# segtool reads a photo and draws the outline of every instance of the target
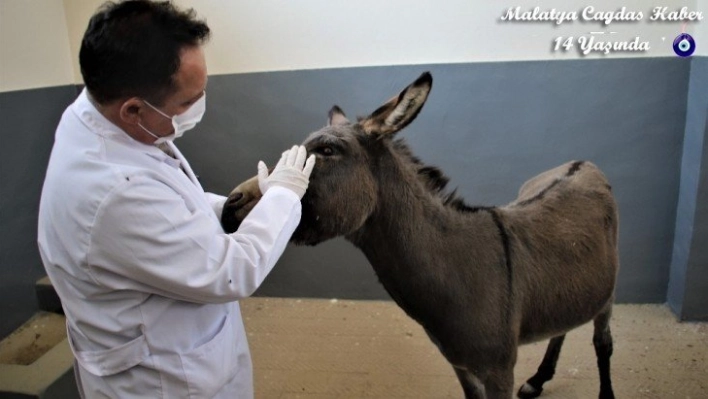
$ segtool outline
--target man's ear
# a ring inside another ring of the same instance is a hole
[[[123,102],[120,107],[119,113],[120,119],[126,123],[136,125],[141,122],[143,114],[146,106],[143,100],[138,97],[131,97]]]

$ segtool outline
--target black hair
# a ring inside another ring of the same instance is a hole
[[[210,32],[206,22],[198,20],[193,9],[181,11],[168,1],[128,0],[119,2],[105,2],[92,17],[82,40],[79,58],[82,76],[87,89],[96,101],[103,104],[122,98],[136,96],[144,98],[160,106],[166,97],[176,89],[173,77],[180,67],[180,52],[184,47],[201,45],[208,40]]]

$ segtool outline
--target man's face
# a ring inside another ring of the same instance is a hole
[[[158,107],[162,112],[169,116],[179,115],[189,109],[204,93],[208,79],[205,58],[201,46],[194,46],[190,47],[186,47],[181,51],[180,60],[180,66],[175,75],[177,90],[166,98],[165,103]],[[146,105],[142,114],[143,118],[143,125],[156,134],[162,136],[168,135],[174,132],[171,120]]]

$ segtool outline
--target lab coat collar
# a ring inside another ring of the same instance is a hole
[[[197,177],[186,159],[173,142],[170,141],[166,143],[168,147],[172,152],[176,158],[167,157],[178,162],[176,163],[181,166],[183,170],[190,180],[197,186],[201,188],[201,185]]]
[[[142,143],[134,139],[119,127],[102,115],[90,100],[88,92],[86,88],[84,88],[72,106],[74,112],[83,123],[90,127],[90,131],[109,140],[118,142],[137,151],[143,152],[161,161],[178,168],[181,162],[179,159],[177,161],[155,146]]]
[[[202,188],[195,174],[182,154],[172,142],[166,143],[170,151],[174,154],[174,158],[156,146],[142,143],[134,139],[100,113],[94,105],[89,99],[87,90],[85,87],[73,105],[74,111],[81,121],[85,124],[90,127],[90,131],[103,137],[106,139],[118,142],[137,151],[142,152],[177,169],[181,168],[192,182],[197,186]]]

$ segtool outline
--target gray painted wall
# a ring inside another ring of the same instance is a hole
[[[708,100],[708,58],[699,58],[692,61],[689,88],[680,186],[678,202],[673,253],[668,294],[668,303],[681,319],[695,319],[708,320],[708,249],[706,245],[708,241],[708,164]]]
[[[708,201],[708,164],[708,143],[705,139],[708,135],[708,120],[703,130],[704,138],[703,153],[700,177],[700,183],[697,198],[696,212],[693,227],[693,240],[687,270],[685,295],[680,316],[682,320],[699,320],[708,321]],[[708,75],[704,75],[703,82],[708,84]],[[704,116],[708,107],[708,103],[704,102]],[[708,87],[704,84],[704,88]]]
[[[34,282],[45,274],[37,248],[37,216],[41,189],[56,127],[65,107],[73,101],[77,94],[75,85],[50,88],[0,93],[0,118],[3,126],[0,131],[3,144],[0,148],[0,185],[2,192],[0,201],[0,337],[4,337],[29,318],[38,309],[34,288]],[[70,189],[69,181],[66,189]]]
[[[415,153],[426,162],[440,166],[470,204],[502,204],[513,200],[520,185],[533,175],[570,159],[592,160],[605,171],[613,185],[621,211],[620,251],[622,263],[617,294],[620,302],[665,302],[673,244],[687,108],[691,61],[677,58],[641,58],[631,59],[512,62],[444,65],[396,66],[210,76],[207,110],[203,123],[178,141],[207,190],[225,194],[238,182],[255,174],[259,158],[272,165],[283,150],[325,124],[327,110],[336,103],[351,117],[368,114],[426,70],[432,71],[435,80],[431,96],[417,120],[400,134],[406,137]],[[36,216],[40,190],[55,128],[62,111],[76,97],[76,89],[72,86],[0,93],[0,117],[4,121],[3,136],[6,143],[0,151],[3,194],[0,198],[0,236],[1,310],[0,335],[5,336],[36,310],[33,283],[43,272],[36,245]],[[362,254],[340,238],[314,248],[291,247],[256,294],[274,296],[376,299],[388,298]],[[708,167],[699,160],[688,161],[705,176]],[[690,303],[705,303],[705,288]],[[691,284],[704,284],[708,279],[703,262],[701,279]],[[704,82],[691,78],[692,92],[696,92]],[[707,210],[701,209],[701,226],[706,226]],[[705,186],[696,196],[707,196]]]
[[[588,159],[599,165],[608,175],[618,199],[621,215],[621,268],[617,293],[619,302],[664,302],[671,259],[690,61],[675,58],[580,61],[552,61],[380,67],[214,76],[210,78],[207,116],[198,131],[181,138],[180,145],[202,177],[205,188],[226,193],[239,181],[254,174],[256,162],[262,158],[272,164],[285,147],[302,141],[308,133],[324,125],[328,109],[336,102],[351,116],[367,114],[415,79],[422,71],[430,70],[435,77],[432,92],[418,119],[402,132],[423,161],[440,166],[470,204],[501,204],[511,201],[522,183],[537,173],[571,159]],[[364,258],[349,243],[338,241],[318,248],[291,248],[257,294],[263,295],[318,296],[346,298],[386,298]]]

